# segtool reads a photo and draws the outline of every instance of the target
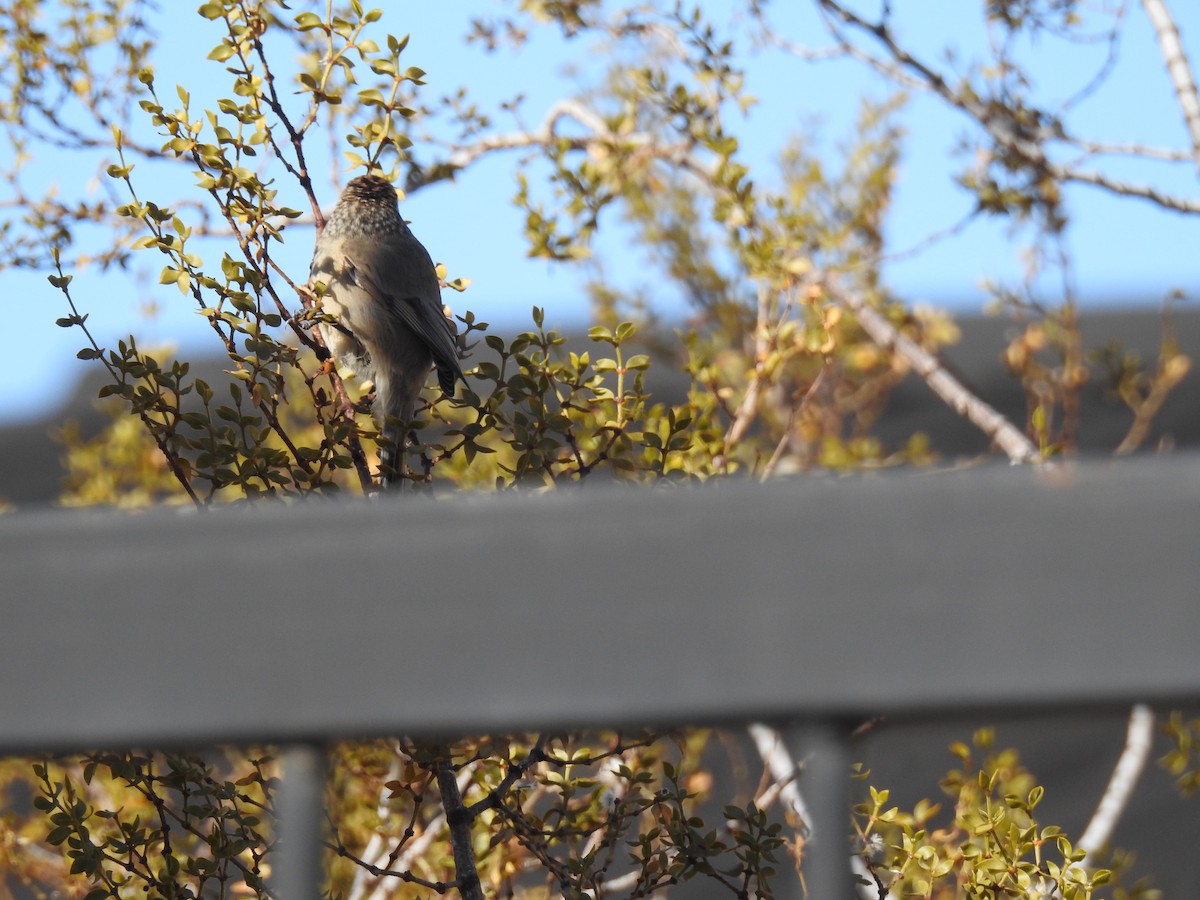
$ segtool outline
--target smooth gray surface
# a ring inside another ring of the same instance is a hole
[[[324,855],[321,849],[325,823],[325,753],[310,745],[292,745],[281,749],[279,758],[281,779],[277,789],[275,809],[278,823],[278,840],[271,854],[271,874],[269,885],[274,896],[289,900],[318,899],[322,896],[319,886],[324,883]]]
[[[0,519],[0,746],[9,751],[110,744],[321,739],[332,735],[496,731],[544,726],[703,723],[752,717],[826,719],[970,709],[1014,710],[1200,698],[1200,552],[1200,459],[1190,455],[1164,460],[1092,464],[1045,473],[997,467],[938,474],[891,473],[844,479],[816,477],[767,485],[731,484],[691,490],[595,490],[519,496],[391,499],[371,504],[311,503],[243,511],[19,514]]]

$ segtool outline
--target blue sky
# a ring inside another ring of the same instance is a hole
[[[585,272],[525,257],[522,215],[512,207],[514,157],[488,159],[456,181],[419,192],[402,209],[434,257],[474,283],[466,295],[449,297],[456,309],[469,308],[498,328],[522,325],[532,305],[546,307],[549,321],[573,327],[587,319],[581,288]],[[471,16],[499,12],[499,0],[456,0],[434,3],[386,2],[383,24],[395,34],[412,34],[404,61],[427,70],[427,97],[450,92],[465,83],[483,107],[523,90],[532,121],[598,64],[580,43],[563,44],[551,30],[534,31],[534,40],[519,53],[488,54],[461,41]],[[1099,308],[1130,299],[1153,305],[1175,287],[1194,295],[1200,290],[1200,217],[1185,218],[1134,200],[1117,200],[1081,186],[1066,194],[1073,221],[1067,242],[1075,257],[1075,279],[1086,306]],[[758,180],[769,180],[776,154],[789,134],[812,132],[831,165],[837,165],[839,143],[850,137],[859,97],[886,98],[891,87],[853,62],[805,63],[764,51],[747,57],[749,91],[761,100],[739,130]],[[966,121],[927,96],[914,95],[902,116],[908,134],[887,233],[892,251],[904,249],[958,220],[971,206],[971,198],[952,183],[961,161],[952,154]],[[1105,89],[1080,107],[1076,126],[1099,139],[1188,147],[1188,139],[1153,35],[1137,2],[1130,4],[1117,67]],[[77,361],[78,333],[54,327],[54,319],[67,312],[61,298],[40,275],[7,272],[10,329],[32,337],[0,388],[0,421],[29,417],[62,396],[87,364]],[[1022,275],[1021,238],[1013,239],[1006,221],[978,221],[964,233],[885,267],[887,284],[912,303],[933,303],[967,314],[981,311],[983,278],[1017,281]],[[72,288],[103,343],[133,332],[144,345],[173,344],[186,353],[213,348],[208,330],[174,288],[156,285],[159,259],[146,257],[140,281],[81,272]],[[166,1],[157,63],[160,92],[167,96],[176,80],[223,90],[220,68],[203,58],[220,37],[219,27],[194,15],[195,2]],[[924,0],[921,18],[899,23],[901,37],[936,61],[943,46],[954,46],[962,59],[978,55],[984,40],[976,2]],[[1048,90],[1068,93],[1078,87],[1098,62],[1098,49],[1070,53],[1049,45],[1033,48],[1034,70]],[[603,224],[596,250],[612,279],[626,286],[652,283],[644,256],[612,218]],[[820,27],[808,0],[790,0],[769,6],[782,34],[820,44]],[[94,177],[104,166],[49,155],[29,175],[72,188]],[[1172,3],[1193,63],[1200,62],[1200,3]],[[1186,196],[1200,196],[1195,168],[1182,165],[1164,175],[1130,167],[1128,177],[1152,177]],[[302,277],[311,249],[311,235],[296,232],[290,241],[288,266]],[[712,1],[702,4],[720,19],[736,4]],[[681,311],[667,296],[660,299],[667,314]],[[158,311],[148,318],[143,311],[150,302]]]

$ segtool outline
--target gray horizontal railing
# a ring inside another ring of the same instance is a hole
[[[160,510],[138,514],[44,511],[0,518],[0,751],[249,742],[289,745],[282,830],[294,852],[276,868],[280,896],[314,895],[319,824],[319,747],[335,737],[389,734],[448,735],[555,728],[735,723],[756,720],[798,724],[819,745],[827,773],[844,772],[844,725],[861,717],[1023,711],[1200,699],[1200,552],[1200,459],[1190,456],[1061,465],[1049,471],[991,466],[951,472],[897,472],[685,489],[584,488],[542,495],[403,497],[365,503],[312,501],[206,513]],[[814,845],[806,876],[812,896],[848,896],[843,844]],[[817,790],[814,817],[838,835],[847,798],[834,773]],[[119,691],[96,673],[116,649],[136,663]],[[907,666],[879,646],[910,648]]]

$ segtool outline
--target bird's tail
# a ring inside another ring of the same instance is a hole
[[[439,386],[441,390],[447,397],[452,398],[455,396],[456,384],[460,380],[466,381],[458,365],[452,366],[442,364],[437,366],[437,373]]]
[[[406,426],[403,422],[390,418],[382,429],[379,447],[380,459],[380,485],[385,490],[395,489],[402,490],[406,482],[404,461],[405,431]]]
[[[388,371],[377,371],[376,376],[376,389],[377,417],[381,422],[379,449],[380,457],[380,483],[383,490],[402,489],[406,482],[405,450],[409,433],[414,417],[419,383],[414,390],[395,390],[409,386]]]

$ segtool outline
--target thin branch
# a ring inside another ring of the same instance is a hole
[[[863,265],[899,262],[920,255],[929,248],[945,240],[961,235],[983,212],[978,206],[965,214],[956,222],[928,234],[904,248],[891,252],[875,254],[864,259]]]
[[[764,482],[772,477],[784,455],[787,446],[791,440],[795,422],[822,388],[830,368],[830,360],[826,359],[820,371],[804,392],[793,404],[783,433],[762,473],[760,480]]]
[[[1131,709],[1124,748],[1098,806],[1083,834],[1076,843],[1076,847],[1086,852],[1081,864],[1085,866],[1092,865],[1096,854],[1110,843],[1116,825],[1126,808],[1151,753],[1154,733],[1155,715],[1147,705],[1137,704]]]
[[[944,402],[979,428],[1015,463],[1040,463],[1041,459],[1038,449],[1026,435],[993,407],[973,393],[947,369],[937,357],[904,335],[859,296],[841,290],[828,280],[823,285],[828,296],[854,314],[860,326],[876,344],[897,354],[908,362],[914,370]]]
[[[759,398],[769,379],[766,367],[766,359],[773,343],[770,301],[773,291],[769,286],[760,283],[758,290],[757,319],[755,333],[754,371],[741,402],[733,415],[725,435],[721,451],[714,459],[714,468],[719,472],[726,468],[730,453],[741,441],[757,417]]]
[[[275,78],[260,39],[257,35],[253,40],[255,53],[260,61],[265,77],[266,92],[262,96],[276,117],[283,125],[287,133],[296,158],[295,164],[288,160],[275,140],[272,130],[268,127],[266,132],[276,158],[283,164],[286,170],[296,178],[309,200],[312,207],[318,235],[324,227],[324,217],[317,200],[305,157],[302,136],[303,129],[298,131],[287,114],[277,92]],[[231,27],[230,38],[237,40]],[[315,115],[311,108],[308,116]]]
[[[1168,73],[1174,87],[1184,120],[1190,135],[1197,169],[1200,170],[1200,96],[1175,22],[1164,0],[1142,0],[1143,8],[1155,31]]]
[[[836,28],[832,28],[835,38],[844,44],[848,52],[903,86],[932,90],[952,105],[967,112],[985,124],[984,110],[978,101],[970,104],[956,93],[941,74],[919,60],[899,45],[885,23],[871,23],[842,5],[831,0],[819,0],[822,10],[846,24],[867,32],[879,41],[895,61],[896,66],[864,53],[847,40]],[[915,76],[905,74],[904,70],[911,70]]]
[[[1121,32],[1127,11],[1128,0],[1122,0],[1113,15],[1112,25],[1107,34],[1096,36],[1107,43],[1107,52],[1104,62],[1090,80],[1062,103],[1061,108],[1064,113],[1077,106],[1095,94],[1109,78],[1117,63]]]
[[[861,857],[856,855],[851,857],[851,867],[852,873],[856,880],[858,895],[862,900],[896,900],[895,896],[890,891],[873,867],[869,866]]]
[[[647,133],[617,134],[611,131],[601,117],[576,100],[566,99],[554,103],[537,129],[505,133],[483,138],[471,144],[453,147],[446,158],[431,165],[411,168],[403,187],[408,194],[437,182],[448,179],[489,154],[516,149],[541,148],[564,145],[573,150],[586,150],[598,143],[608,144],[641,150],[693,172],[707,181],[712,179],[714,171],[695,156],[691,142],[665,144],[656,136]],[[558,130],[563,121],[574,121],[588,132],[582,135],[561,135]]]
[[[192,487],[187,473],[183,471],[179,458],[169,445],[163,433],[164,429],[154,422],[144,409],[135,409],[147,431],[155,442],[169,469],[198,510],[206,509],[206,505],[196,494]],[[74,325],[81,328],[88,342],[93,358],[98,359],[107,370],[114,385],[124,386],[126,381],[125,377],[104,354],[85,323],[86,317],[80,315],[69,290],[70,278],[64,275],[56,252],[53,257],[58,281],[56,285],[63,294],[71,310]],[[173,423],[169,430],[174,431]]]
[[[998,146],[1036,163],[1055,179],[1093,185],[1115,194],[1143,199],[1165,208],[1192,214],[1200,213],[1200,200],[1190,200],[1161,192],[1153,187],[1120,181],[1098,173],[1078,170],[1048,160],[1040,141],[1048,136],[1070,141],[1066,135],[1054,132],[1030,134],[996,109],[967,91],[956,91],[944,76],[902,47],[884,22],[872,23],[834,0],[819,0],[820,6],[829,15],[830,27],[837,39],[844,42],[860,58],[900,84],[911,87],[913,80],[974,120]],[[1190,115],[1196,101],[1196,89],[1175,30],[1167,65],[1175,67],[1171,77],[1187,80],[1176,84],[1186,116]],[[867,33],[880,43],[894,63],[879,60],[855,48],[837,29],[834,19]],[[1197,130],[1193,131],[1197,160],[1200,166],[1200,110],[1195,120]],[[1156,3],[1161,6],[1163,0],[1142,0],[1148,8]]]
[[[813,832],[811,815],[796,782],[798,767],[787,748],[779,731],[761,723],[752,723],[746,728],[774,782],[768,790],[779,798],[787,816],[805,840],[811,839]],[[759,798],[758,805],[763,809],[767,804]]]
[[[1068,167],[1047,162],[1047,171],[1056,178],[1065,181],[1071,181],[1100,187],[1114,194],[1133,197],[1146,200],[1168,209],[1191,214],[1200,213],[1200,200],[1187,200],[1164,193],[1150,186],[1125,182],[1095,172],[1074,170]]]
[[[351,852],[338,838],[336,841],[323,841],[324,846],[333,851],[336,855],[346,859],[364,868],[375,876],[390,876],[405,882],[418,885],[434,891],[439,894],[448,893],[453,887],[454,883],[435,882],[420,878],[407,871],[383,869],[370,863]],[[330,827],[335,828],[337,824],[330,820]]]
[[[1069,142],[1078,148],[1087,157],[1106,155],[1111,156],[1126,156],[1170,162],[1185,162],[1193,159],[1193,154],[1187,151],[1169,148],[1138,144],[1101,142],[1072,138]],[[1071,163],[1071,167],[1078,163]]]
[[[386,784],[400,777],[401,771],[398,759],[393,757],[387,776],[383,779],[384,785],[380,788],[375,811],[377,819],[382,823],[388,821],[391,793]],[[378,866],[381,859],[386,859],[384,828],[376,828],[361,853],[362,858],[374,865]],[[368,891],[367,879],[368,871],[365,867],[357,867],[348,895],[346,900],[360,900]],[[374,881],[370,886],[373,890],[382,879],[378,876],[374,876]]]

